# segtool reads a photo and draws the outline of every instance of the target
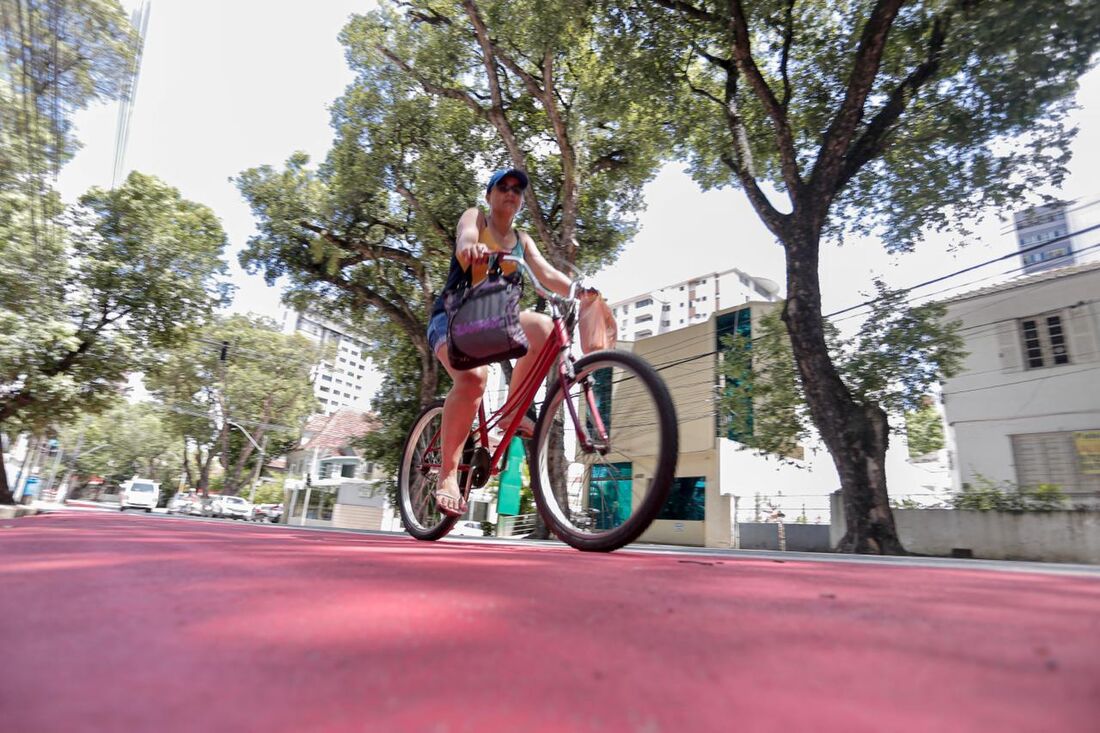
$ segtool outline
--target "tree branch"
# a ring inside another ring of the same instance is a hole
[[[904,0],[878,0],[864,27],[842,104],[824,136],[811,178],[811,184],[823,194],[818,200],[830,202],[835,194],[840,177],[840,167],[863,116],[863,108],[879,69],[891,26]]]
[[[791,88],[788,71],[788,66],[790,50],[793,43],[794,34],[793,13],[795,0],[788,0],[785,12],[785,24],[780,68],[783,85],[783,96],[781,100],[781,105],[786,115],[791,97]]]
[[[914,69],[891,93],[887,101],[855,141],[844,160],[837,186],[839,192],[865,164],[882,153],[891,130],[921,88],[933,77],[940,67],[943,50],[954,15],[960,8],[956,7],[933,19],[925,60]]]
[[[474,28],[476,37],[482,52],[484,66],[486,70],[491,96],[491,106],[487,113],[488,120],[496,127],[515,166],[527,170],[526,154],[520,147],[510,123],[505,113],[497,64],[496,48],[490,39],[486,25],[474,0],[463,0],[463,6]],[[540,241],[551,255],[557,251],[549,225],[540,208],[533,186],[528,186],[525,192],[525,198]]]
[[[715,24],[720,24],[725,20],[717,15],[704,10],[681,0],[654,0],[656,4],[667,9],[673,10],[693,19]]]
[[[346,251],[354,250],[365,256],[366,259],[391,261],[397,263],[419,278],[423,275],[424,269],[423,262],[414,255],[406,250],[384,245],[367,242],[360,240],[350,240],[339,236],[327,229],[313,224],[307,221],[299,221],[302,227],[319,235],[327,241]],[[351,261],[344,264],[353,264]]]
[[[416,71],[413,67],[386,48],[378,46],[377,50],[393,63],[416,80],[426,91],[437,96],[453,99],[463,103],[484,119],[489,119],[489,113],[477,100],[472,94],[465,90],[444,86],[431,81]]]
[[[688,86],[695,93],[719,105],[723,110],[732,139],[734,153],[720,155],[721,160],[734,173],[754,208],[771,232],[782,240],[786,217],[777,211],[760,188],[752,171],[751,162],[751,154],[743,121],[738,112],[736,98],[736,68],[731,64],[727,71],[727,77],[724,101],[707,90],[697,87],[688,79]]]
[[[797,164],[797,158],[790,127],[785,108],[781,104],[759,70],[752,55],[750,36],[746,17],[740,0],[730,0],[730,26],[734,36],[733,53],[739,72],[745,77],[756,96],[760,101],[773,124],[783,177],[789,194],[796,207],[801,196],[802,180]]]

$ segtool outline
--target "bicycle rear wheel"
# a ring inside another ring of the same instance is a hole
[[[449,533],[459,519],[442,514],[436,507],[436,490],[440,471],[441,459],[440,431],[442,423],[443,401],[439,400],[426,407],[416,419],[406,439],[398,472],[398,507],[406,531],[417,539],[427,541],[438,540]]]
[[[549,389],[535,430],[531,481],[537,504],[547,526],[563,541],[581,551],[610,551],[636,540],[657,516],[668,496],[678,457],[678,428],[674,406],[666,386],[654,369],[643,360],[627,352],[603,350],[580,359],[575,366],[575,379],[564,387],[559,381]],[[597,426],[598,421],[606,428],[601,440]]]

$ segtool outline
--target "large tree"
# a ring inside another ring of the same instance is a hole
[[[29,262],[26,277],[36,281],[34,299],[18,308],[0,310],[0,431],[15,428],[42,429],[49,422],[64,422],[80,412],[94,412],[107,406],[124,386],[127,372],[140,370],[157,350],[179,344],[196,324],[209,316],[227,295],[222,256],[226,238],[217,219],[207,207],[182,198],[178,191],[151,177],[133,172],[121,187],[111,191],[91,189],[52,232],[64,246],[57,260],[46,257],[41,267],[53,276],[45,283]],[[0,465],[0,503],[12,501],[5,473]]]
[[[311,382],[311,367],[320,360],[333,358],[331,347],[321,347],[299,334],[282,334],[270,320],[252,316],[235,315],[216,319],[188,343],[167,352],[146,372],[147,387],[166,405],[168,430],[174,434],[188,484],[206,492],[215,460],[220,463],[224,478],[222,493],[234,494],[247,484],[259,458],[252,440],[261,445],[267,440],[266,456],[280,455],[298,437],[302,421],[317,407]]]
[[[642,71],[681,85],[678,113],[669,117],[680,125],[681,148],[697,181],[706,186],[738,185],[785,251],[787,296],[783,316],[811,418],[829,450],[839,473],[848,528],[840,550],[871,553],[903,553],[889,506],[884,461],[889,429],[886,412],[874,397],[852,392],[829,352],[822,315],[819,264],[823,244],[848,234],[879,235],[892,250],[912,248],[929,230],[965,233],[987,207],[1005,208],[1041,182],[1057,184],[1065,174],[1071,136],[1064,116],[1080,77],[1094,59],[1100,36],[1100,3],[1038,0],[844,0],[827,3],[816,0],[647,0],[624,12],[612,2],[607,9],[608,50],[617,52],[624,77]]]
[[[373,355],[384,364],[394,335],[411,343],[420,359],[419,399],[422,404],[438,396],[439,368],[424,336],[430,310],[447,272],[457,219],[464,209],[482,201],[482,186],[491,169],[512,165],[526,168],[533,175],[522,220],[546,255],[558,265],[598,263],[614,256],[633,231],[633,215],[641,205],[640,190],[656,168],[661,128],[631,96],[643,91],[623,88],[613,70],[598,65],[588,42],[596,32],[589,2],[465,2],[384,3],[382,9],[352,19],[341,36],[357,79],[334,107],[333,124],[338,137],[324,167],[312,172],[303,156],[294,156],[281,172],[267,166],[242,173],[237,183],[257,214],[260,231],[240,258],[247,268],[263,271],[270,280],[289,274],[292,302],[320,304],[371,333],[379,322],[396,325]]]

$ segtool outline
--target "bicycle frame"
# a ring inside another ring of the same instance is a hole
[[[570,353],[572,334],[566,326],[563,304],[572,302],[576,283],[570,287],[570,296],[564,299],[544,289],[523,261],[517,258],[505,257],[526,271],[536,289],[549,303],[553,329],[536,358],[534,365],[521,384],[509,392],[508,398],[500,408],[487,417],[483,398],[478,409],[478,426],[476,439],[480,447],[490,450],[489,429],[500,424],[502,416],[510,413],[514,416],[505,429],[501,440],[491,455],[489,462],[489,476],[498,476],[501,470],[500,462],[534,400],[540,387],[557,362],[558,376],[566,393],[575,380],[574,361]],[[581,385],[598,441],[593,441],[587,429],[582,422],[572,399],[564,399],[582,448],[587,451],[597,450],[608,444],[608,436],[589,383],[586,379]],[[441,429],[431,438],[424,455],[430,455],[441,439]],[[471,464],[459,462],[459,472],[472,470]],[[421,469],[442,468],[433,463],[421,463]]]

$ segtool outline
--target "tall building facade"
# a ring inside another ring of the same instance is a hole
[[[1076,264],[1076,259],[1067,209],[1069,204],[1063,202],[1056,202],[1051,204],[1030,208],[1014,214],[1014,227],[1025,274],[1030,274],[1044,270]]]
[[[315,313],[286,310],[283,315],[282,331],[289,334],[300,333],[316,342],[318,346],[318,358],[311,374],[315,394],[320,402],[322,414],[330,415],[344,408],[364,412],[368,411],[371,394],[368,384],[370,361],[363,353],[365,338],[347,326]],[[325,346],[331,346],[335,349],[330,359],[320,359]]]
[[[753,276],[735,268],[725,271],[706,274],[612,303],[612,310],[616,320],[619,340],[634,341],[702,323],[719,310],[754,301],[776,302],[780,290],[779,285],[772,280]]]

